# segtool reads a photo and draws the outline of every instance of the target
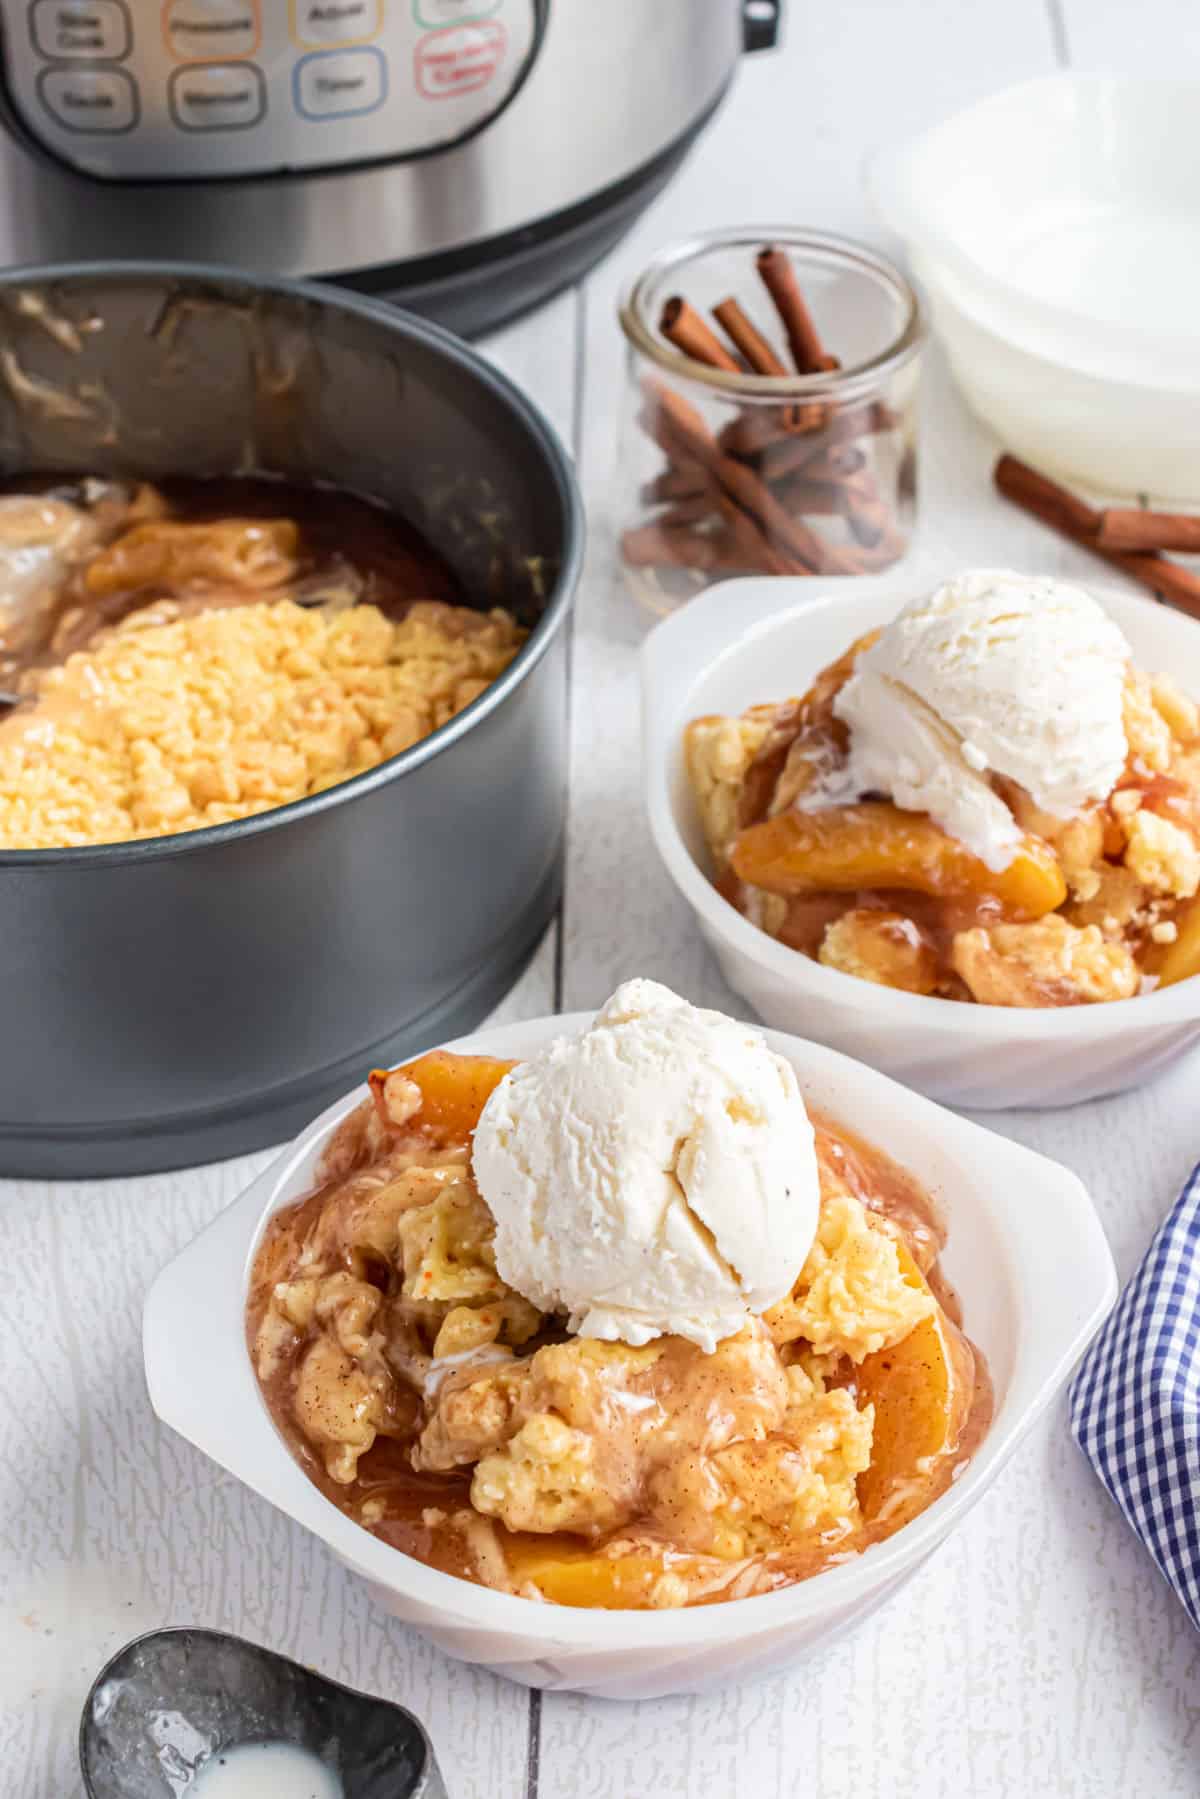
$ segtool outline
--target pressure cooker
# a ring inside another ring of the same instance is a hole
[[[721,101],[742,50],[773,43],[781,0],[2,0],[2,118],[9,141],[0,147],[0,264],[87,258],[181,258],[336,279],[401,301],[466,333],[497,323],[571,281],[611,245],[671,173]]]

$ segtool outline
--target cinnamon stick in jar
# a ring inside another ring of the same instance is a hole
[[[727,351],[702,317],[682,297],[674,296],[665,301],[660,318],[660,332],[688,358],[703,365],[737,374],[744,372],[739,364]]]
[[[831,371],[839,366],[838,359],[827,354],[799,285],[791,260],[783,250],[769,245],[761,251],[756,260],[756,266],[782,321],[797,370],[800,374]]]
[[[753,373],[767,377],[787,377],[789,370],[735,298],[729,296],[712,309],[714,315]],[[827,408],[819,403],[790,403],[781,407],[775,417],[786,433],[819,429],[827,420]]]
[[[764,376],[786,376],[789,372],[781,359],[739,304],[733,297],[728,297],[713,308],[713,314],[754,373]]]
[[[879,454],[863,443],[875,431],[895,431],[901,420],[883,400],[840,399],[838,385],[822,378],[841,364],[825,350],[790,255],[780,246],[765,246],[756,258],[757,272],[775,307],[776,325],[763,330],[734,294],[714,303],[707,319],[680,295],[671,296],[660,312],[660,335],[697,368],[695,404],[685,388],[655,376],[644,380],[639,424],[665,454],[665,464],[638,491],[646,512],[626,538],[627,561],[691,571],[701,585],[721,571],[850,575],[884,566],[902,552],[905,540],[877,482],[877,469],[890,487],[896,473],[890,445]],[[786,397],[775,398],[775,383],[787,386],[793,361],[802,379]],[[743,382],[705,381],[705,369],[747,377]],[[726,415],[710,425],[707,410]]]
[[[700,413],[682,396],[649,377],[644,385],[652,409],[650,422],[664,447],[674,446],[707,468],[730,499],[746,511],[771,543],[815,574],[848,572],[842,565],[842,552],[835,546],[827,545],[800,520],[789,515],[755,473],[729,456],[723,454]]]
[[[670,566],[710,572],[719,566],[721,558],[720,546],[715,539],[686,528],[676,528],[650,523],[626,531],[621,538],[622,559],[631,567],[649,567]]]
[[[699,465],[680,462],[667,465],[651,480],[643,484],[639,491],[639,498],[642,504],[649,506],[689,500],[711,489],[710,479]]]

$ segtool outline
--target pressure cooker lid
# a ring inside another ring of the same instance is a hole
[[[515,94],[538,53],[549,0],[274,0],[33,0],[2,0],[4,79],[12,126],[38,149],[78,173],[111,181],[173,180],[299,174],[419,156],[447,147],[485,128]]]

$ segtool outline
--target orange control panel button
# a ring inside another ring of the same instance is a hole
[[[384,20],[384,0],[289,0],[292,37],[301,48],[313,50],[337,47],[350,47],[369,43],[381,33]]]
[[[164,35],[169,52],[175,60],[182,62],[227,62],[255,56],[261,41],[260,0],[164,0],[162,18]]]

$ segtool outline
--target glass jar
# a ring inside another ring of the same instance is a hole
[[[880,253],[845,238],[814,231],[739,228],[705,235],[665,250],[631,285],[620,307],[628,365],[621,447],[620,556],[635,597],[655,614],[668,611],[715,581],[748,574],[844,576],[879,572],[898,559],[911,541],[916,505],[916,401],[925,326],[918,297],[900,271]]]

